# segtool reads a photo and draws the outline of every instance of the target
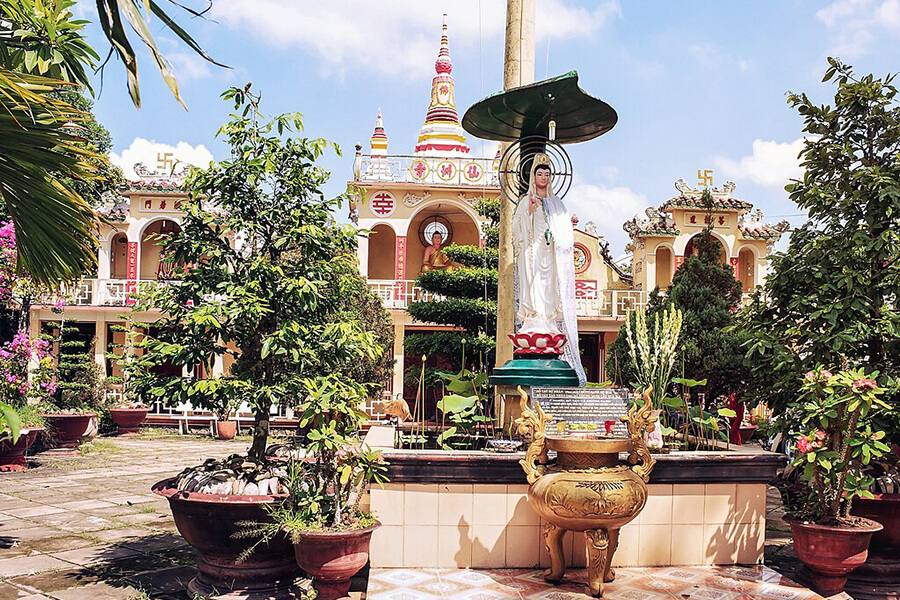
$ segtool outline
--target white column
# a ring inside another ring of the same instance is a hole
[[[394,324],[395,337],[393,351],[395,360],[393,374],[393,381],[392,386],[394,395],[402,394],[404,385],[404,341],[405,325],[401,323]]]
[[[94,361],[101,367],[103,376],[105,377],[107,364],[106,362],[107,358],[106,354],[108,345],[107,332],[107,324],[105,311],[100,311],[95,320],[95,332],[96,340],[94,352]]]
[[[110,255],[112,251],[111,248],[115,236],[114,232],[109,239],[100,243],[98,251],[98,279],[102,280],[106,279],[110,279],[111,275]]]
[[[367,278],[369,259],[369,235],[367,234],[358,238],[358,247],[357,254],[359,261],[359,266],[361,274],[364,278]]]

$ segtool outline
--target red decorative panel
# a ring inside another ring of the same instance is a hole
[[[596,298],[598,293],[598,284],[597,280],[583,280],[575,279],[575,295],[576,299],[581,298]]]
[[[682,255],[676,255],[675,258],[675,268],[676,270],[684,263],[685,257]]]
[[[393,195],[387,192],[380,192],[373,195],[371,207],[374,214],[379,217],[387,217],[394,213],[396,205]]]
[[[395,287],[395,300],[400,300],[406,286],[403,282],[406,278],[406,236],[396,236],[395,255],[395,278],[398,282]]]
[[[128,242],[127,255],[127,262],[126,277],[128,281],[126,285],[126,304],[134,304],[134,299],[130,296],[135,292],[136,286],[136,281],[138,277],[138,242]]]
[[[732,257],[728,259],[730,264],[734,270],[734,275],[736,279],[739,279],[739,257]]]

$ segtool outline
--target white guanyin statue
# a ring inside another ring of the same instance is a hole
[[[521,197],[513,215],[512,234],[515,265],[516,315],[516,334],[529,334],[564,335],[567,342],[562,349],[563,357],[576,372],[581,386],[587,380],[579,357],[577,320],[575,304],[575,286],[573,252],[574,246],[574,227],[578,218],[571,214],[560,199],[553,194],[552,181],[553,176],[548,155],[540,153],[536,155],[532,167],[528,193]]]

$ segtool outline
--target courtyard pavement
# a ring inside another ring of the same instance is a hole
[[[192,436],[179,436],[152,430],[137,438],[104,438],[92,443],[83,456],[37,456],[28,471],[0,474],[0,600],[144,600],[148,598],[188,600],[185,586],[194,576],[196,555],[177,533],[167,502],[150,491],[151,485],[211,456],[220,457],[247,450],[246,438],[226,442]],[[584,571],[572,571],[562,586],[552,587],[542,581],[539,571],[521,570],[483,571],[436,569],[384,569],[370,572],[368,600],[443,600],[448,598],[471,600],[583,600]],[[655,600],[661,598],[709,600],[813,600],[819,597],[766,567],[734,568],[669,568],[653,569],[619,569],[617,581],[608,585],[606,597],[627,600]],[[778,495],[770,496],[770,530],[766,547],[767,561],[789,576],[796,562],[780,521]]]

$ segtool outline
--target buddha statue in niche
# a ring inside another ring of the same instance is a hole
[[[431,239],[431,245],[426,247],[423,256],[423,261],[420,272],[425,272],[437,270],[446,270],[451,271],[457,269],[460,265],[447,257],[442,251],[443,237],[440,232],[433,232]]]

